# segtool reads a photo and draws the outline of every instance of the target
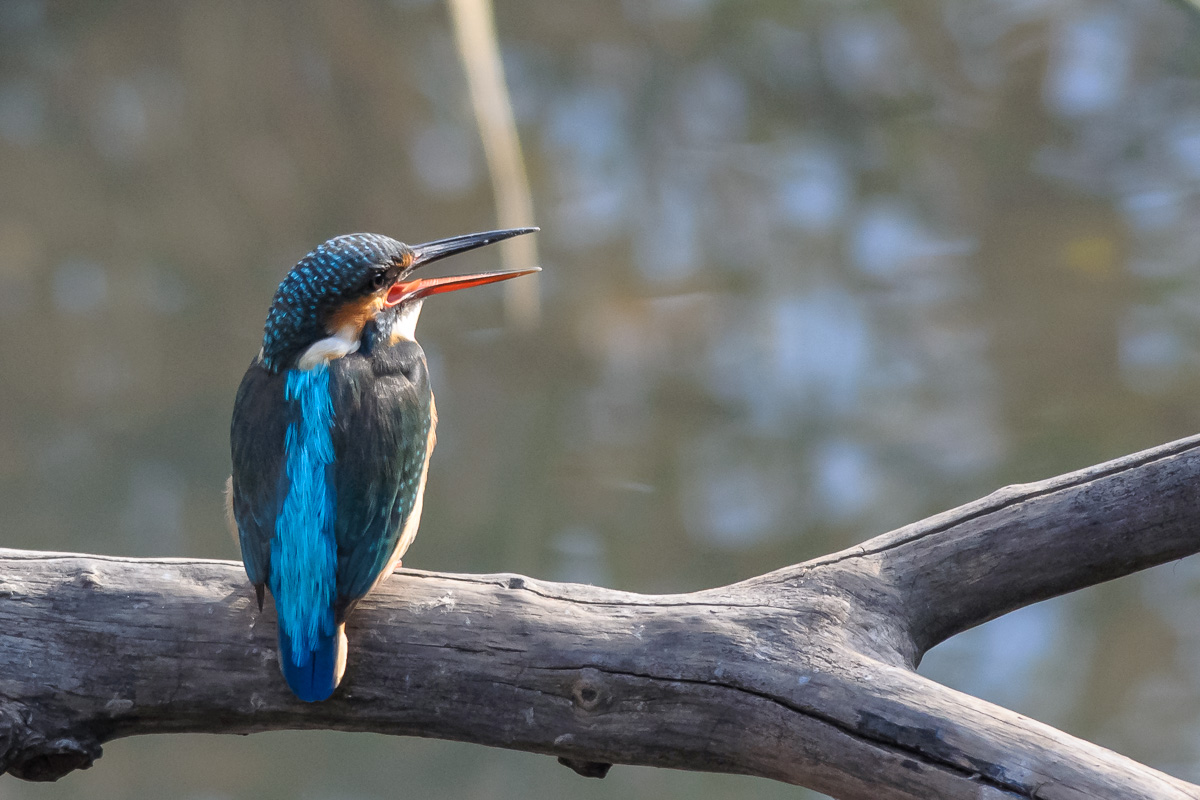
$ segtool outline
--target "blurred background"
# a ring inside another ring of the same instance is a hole
[[[708,588],[824,554],[1015,482],[1036,480],[1197,432],[1200,415],[1200,14],[1182,3],[1055,0],[628,0],[620,2],[500,1],[496,23],[540,226],[542,321],[527,333],[507,324],[500,289],[432,300],[421,323],[442,419],[421,532],[405,563],[447,571],[510,571],[648,593]],[[336,233],[369,230],[416,242],[496,226],[492,192],[447,9],[441,2],[158,3],[5,1],[0,6],[0,546],[119,554],[236,558],[220,509],[232,400],[279,278],[313,246]],[[1192,781],[1200,779],[1200,564],[1193,558],[1014,613],[943,644],[927,656],[921,672]],[[442,742],[332,732],[162,737],[114,741],[94,768],[45,787],[0,777],[3,799],[182,797],[187,800],[436,797],[722,798],[799,796],[796,790],[756,779],[616,767],[605,781],[584,780],[547,758]],[[493,249],[455,260],[457,271],[499,266]]]

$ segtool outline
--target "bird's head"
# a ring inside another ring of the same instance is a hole
[[[532,227],[469,234],[412,246],[382,235],[361,233],[341,236],[326,241],[300,260],[280,283],[267,316],[261,356],[262,363],[273,372],[291,368],[307,369],[358,350],[365,326],[385,311],[396,314],[392,334],[412,338],[424,298],[431,295],[505,280],[538,271],[532,269],[419,279],[412,275],[420,267],[455,254],[538,230]]]

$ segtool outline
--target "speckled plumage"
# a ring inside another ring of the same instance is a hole
[[[324,320],[338,304],[363,294],[365,281],[376,266],[401,263],[406,256],[411,257],[411,250],[401,242],[378,234],[358,233],[336,237],[321,244],[297,263],[280,284],[274,296],[265,324],[263,344],[263,363],[268,369],[277,370],[286,367],[302,348],[326,334]]]

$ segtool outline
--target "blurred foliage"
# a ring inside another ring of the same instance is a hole
[[[504,0],[495,12],[542,231],[544,324],[528,335],[504,328],[499,292],[478,291],[431,303],[422,322],[442,418],[422,531],[405,564],[451,571],[512,571],[649,592],[690,590],[728,582],[840,548],[1012,482],[1042,478],[1195,432],[1200,374],[1200,21],[1180,3],[1053,0],[753,0],[626,0],[620,4]],[[0,330],[0,544],[121,554],[235,557],[220,514],[230,406],[277,280],[309,248],[334,234],[367,229],[416,242],[493,226],[492,198],[444,6],[434,2],[165,3],[10,0],[0,5]],[[1190,780],[1200,779],[1200,569],[1193,559],[1012,614],[949,642],[928,656],[924,672]],[[3,798],[244,798],[797,796],[765,781],[617,767],[605,781],[585,781],[544,757],[385,737],[306,732],[245,738],[184,736],[113,742],[95,768],[48,787],[0,779]],[[495,255],[480,251],[453,268],[492,266]]]

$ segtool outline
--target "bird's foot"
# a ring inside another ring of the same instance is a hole
[[[393,569],[393,573],[401,571],[402,567],[402,560],[397,560],[395,564]]]

